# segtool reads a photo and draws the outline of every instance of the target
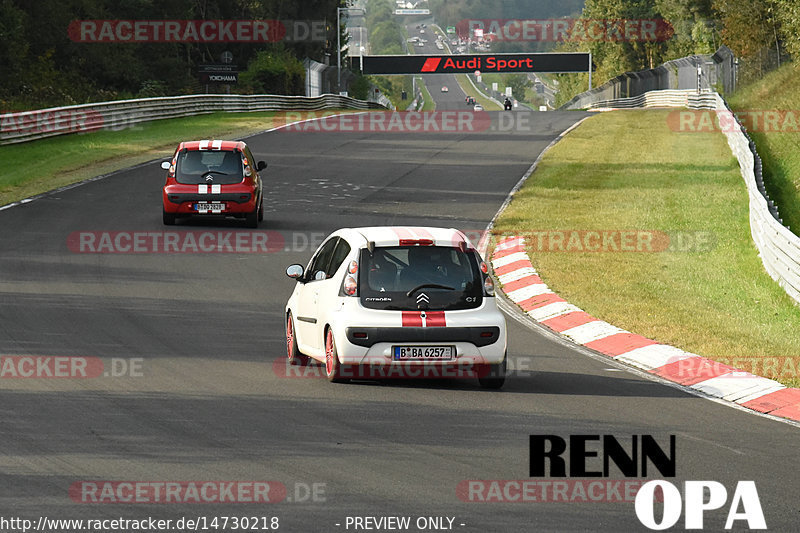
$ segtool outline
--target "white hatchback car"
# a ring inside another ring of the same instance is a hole
[[[506,372],[506,322],[496,305],[493,282],[486,264],[463,233],[454,229],[418,227],[366,227],[340,229],[330,235],[316,251],[306,267],[297,264],[287,267],[287,275],[298,281],[286,306],[286,338],[288,359],[293,364],[306,364],[309,357],[324,363],[327,377],[331,382],[363,377],[458,377],[477,376],[482,387],[502,388]],[[363,372],[367,369],[381,368],[381,373]]]

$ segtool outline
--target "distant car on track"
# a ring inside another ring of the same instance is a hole
[[[306,266],[295,264],[288,267],[286,273],[297,282],[285,308],[287,355],[291,364],[308,364],[308,357],[325,363],[325,373],[330,381],[344,381],[363,374],[353,370],[376,367],[404,370],[437,369],[472,366],[483,388],[500,388],[504,383],[506,371],[506,323],[496,304],[493,283],[487,265],[463,233],[454,229],[415,227],[367,227],[341,229],[333,233],[322,243]]]
[[[208,216],[244,218],[248,227],[256,228],[263,217],[263,187],[259,172],[268,166],[264,161],[256,161],[246,144],[239,141],[201,140],[180,143],[171,160],[162,162],[161,167],[168,171],[162,191],[163,221],[164,225],[173,225],[177,219],[199,215]]]
[[[442,86],[441,91],[442,93],[446,93],[450,91],[449,90],[447,86]]]
[[[473,106],[477,103],[475,98],[471,96],[467,96],[465,99],[467,105],[473,105]]]
[[[483,111],[483,108],[481,104],[477,104],[477,103],[473,106],[473,110],[476,111]]]

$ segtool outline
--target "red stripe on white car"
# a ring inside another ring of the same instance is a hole
[[[402,311],[402,327],[423,327],[423,321],[422,317],[421,312],[417,311]]]
[[[415,234],[415,238],[419,240],[424,239],[436,242],[433,235],[424,228],[412,228],[411,231]]]
[[[425,318],[426,323],[426,327],[446,327],[445,311],[427,311]]]
[[[445,311],[402,311],[402,327],[446,327]]]
[[[414,235],[406,228],[398,227],[394,227],[390,229],[398,236],[398,240],[410,240],[414,239]]]

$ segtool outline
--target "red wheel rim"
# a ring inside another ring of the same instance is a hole
[[[332,374],[333,370],[334,363],[333,356],[334,358],[333,349],[333,342],[332,333],[329,331],[326,337],[326,371],[329,376]]]
[[[287,320],[286,331],[287,353],[287,357],[291,357],[292,353],[293,337],[293,331],[291,318],[289,317]]]

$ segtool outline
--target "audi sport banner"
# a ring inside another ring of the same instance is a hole
[[[589,71],[590,53],[519,53],[517,54],[476,54],[454,55],[399,55],[363,56],[363,74],[410,74],[429,73],[433,74],[458,73],[471,73],[477,70],[484,73],[503,72],[551,72],[555,73],[584,72]]]

